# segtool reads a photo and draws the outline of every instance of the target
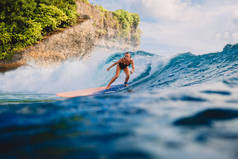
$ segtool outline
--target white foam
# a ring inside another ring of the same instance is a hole
[[[111,79],[115,73],[116,66],[109,71],[106,71],[106,68],[113,63],[105,64],[107,58],[111,56],[116,50],[112,51],[96,48],[90,56],[82,60],[67,61],[60,65],[46,68],[40,68],[36,66],[27,66],[21,67],[16,70],[8,72],[4,74],[0,74],[0,92],[9,93],[15,92],[19,92],[44,93],[55,93],[75,90],[82,89],[98,87],[102,86],[106,86]],[[136,68],[135,73],[131,76],[130,81],[144,72],[148,64],[154,65],[155,58],[144,58],[140,56],[136,56],[134,59]],[[121,74],[114,84],[119,84],[124,83],[125,75],[122,71]]]

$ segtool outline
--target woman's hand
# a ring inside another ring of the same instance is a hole
[[[111,70],[110,69],[110,68],[111,67],[107,68],[107,71]]]
[[[130,74],[133,74],[134,73],[133,69],[131,72],[130,70]]]

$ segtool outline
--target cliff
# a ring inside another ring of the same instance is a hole
[[[25,47],[16,50],[11,58],[6,58],[0,61],[0,70],[4,71],[16,68],[22,65],[28,64],[33,62],[34,63],[42,65],[50,65],[64,61],[68,59],[82,58],[83,57],[91,52],[93,48],[97,47],[114,48],[118,50],[133,50],[138,48],[140,41],[140,31],[138,27],[140,19],[137,14],[132,13],[122,10],[113,11],[109,11],[100,6],[95,6],[91,4],[86,0],[78,0],[75,1],[77,16],[76,22],[69,27],[58,29],[48,33],[39,41]]]

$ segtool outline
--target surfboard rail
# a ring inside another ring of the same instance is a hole
[[[106,87],[97,87],[99,88],[94,88],[79,90],[68,92],[58,93],[55,95],[61,97],[70,98],[80,96],[87,96],[92,95],[101,91],[102,91],[106,89]]]
[[[78,90],[67,92],[58,93],[55,95],[59,97],[70,98],[82,96],[87,96],[94,95],[105,94],[109,93],[116,92],[126,87],[124,84],[121,84],[117,85],[113,85],[108,89],[106,89],[106,87],[91,88],[87,89]]]

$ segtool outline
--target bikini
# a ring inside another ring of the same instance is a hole
[[[131,64],[126,64],[122,62],[119,62],[119,65],[120,69],[124,70],[124,69],[130,65]]]

